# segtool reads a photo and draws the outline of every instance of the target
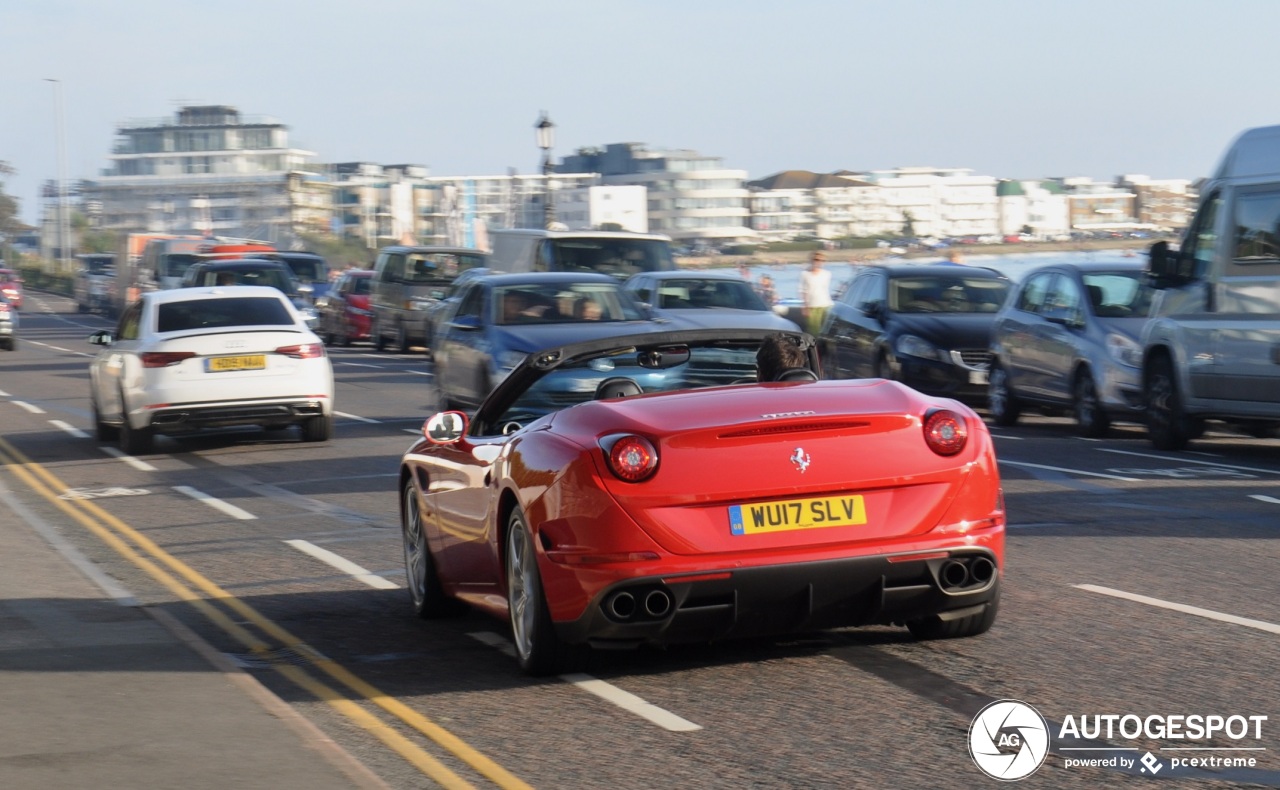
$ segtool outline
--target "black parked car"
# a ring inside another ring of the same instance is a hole
[[[830,310],[818,338],[825,374],[831,378],[884,378],[899,381],[921,391],[981,402],[985,400],[990,359],[989,340],[994,317],[1006,298],[1012,283],[996,270],[960,265],[887,264],[863,266]]]

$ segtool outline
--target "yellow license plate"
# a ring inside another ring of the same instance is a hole
[[[791,500],[753,504],[735,505],[728,508],[731,531],[733,535],[756,534],[825,527],[854,526],[867,523],[864,499],[861,495]]]
[[[266,369],[265,355],[245,355],[243,356],[234,356],[214,357],[206,359],[206,371],[211,372],[219,372]]]

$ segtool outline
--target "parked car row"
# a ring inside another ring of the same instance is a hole
[[[1144,420],[1141,338],[1156,293],[1140,264],[1130,260],[1045,266],[1028,274],[1016,285],[992,269],[946,265],[887,264],[863,267],[833,307],[819,337],[826,375],[836,378],[880,377],[901,381],[920,390],[988,405],[993,420],[1001,426],[1015,423],[1024,409],[1073,412],[1083,436],[1105,435],[1113,419]]]

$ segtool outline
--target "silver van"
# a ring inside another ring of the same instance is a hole
[[[464,270],[486,266],[486,254],[478,249],[437,246],[390,246],[380,250],[375,263],[370,298],[372,316],[371,337],[377,350],[382,351],[391,341],[402,354],[413,346],[430,346],[428,311],[431,305],[445,296],[454,279]]]
[[[1221,420],[1254,436],[1268,436],[1280,426],[1280,125],[1246,131],[1230,146],[1213,176],[1202,185],[1199,208],[1177,251],[1164,242],[1152,244],[1147,270],[1158,292],[1151,311],[1154,316],[1143,332],[1143,389],[1150,439],[1158,449],[1178,450],[1204,432],[1206,420]]]
[[[676,270],[670,238],[663,235],[610,231],[582,231],[527,229],[500,229],[491,231],[492,247],[488,265],[492,271],[518,273],[544,271],[591,272],[609,274],[623,281],[641,272]]]

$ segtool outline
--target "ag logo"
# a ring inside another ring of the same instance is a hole
[[[977,767],[990,777],[1004,781],[1019,780],[1034,773],[1045,761],[1049,748],[1049,730],[1046,720],[1035,708],[1016,700],[999,700],[984,707],[973,720],[969,732],[969,751]]]

